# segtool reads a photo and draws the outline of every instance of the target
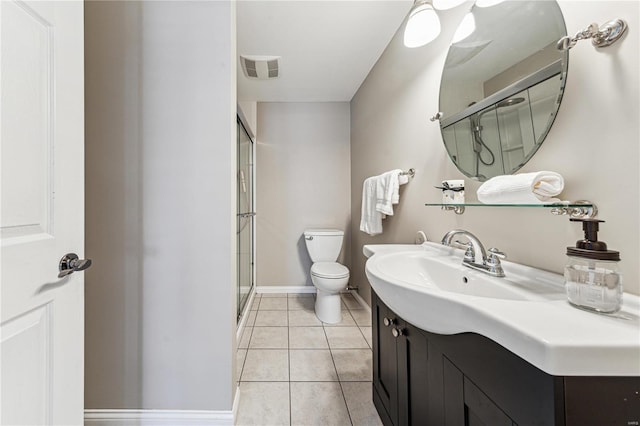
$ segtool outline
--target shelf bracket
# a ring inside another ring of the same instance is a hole
[[[551,209],[551,213],[555,215],[566,215],[572,218],[593,218],[597,216],[598,210],[596,205],[586,200],[577,200],[574,204],[585,204],[585,207],[555,207]]]
[[[465,206],[456,205],[452,205],[448,206],[444,205],[442,207],[443,210],[452,211],[456,214],[458,215],[462,215],[465,211]]]

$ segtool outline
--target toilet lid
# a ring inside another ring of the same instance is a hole
[[[349,276],[349,272],[348,268],[341,264],[336,262],[317,262],[312,265],[311,270],[311,274],[318,277],[323,278],[328,278],[333,279],[344,278]]]

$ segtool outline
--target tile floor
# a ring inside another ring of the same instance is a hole
[[[314,314],[314,294],[256,294],[249,311],[245,328],[238,344],[237,360],[240,394],[236,425],[337,425],[382,425],[372,402],[372,377],[371,320],[370,313],[350,294],[342,294],[342,323],[334,325],[321,323]]]

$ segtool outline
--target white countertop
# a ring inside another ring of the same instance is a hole
[[[434,243],[426,243],[422,245],[364,245],[363,252],[368,258],[366,270],[371,285],[381,299],[398,315],[410,323],[427,331],[440,334],[476,333],[491,339],[545,372],[556,376],[640,376],[640,297],[624,292],[622,309],[618,313],[608,315],[589,312],[571,306],[564,296],[563,276],[551,272],[535,270],[539,280],[544,281],[545,290],[537,300],[511,300],[487,297],[475,297],[401,282],[387,276],[375,269],[375,259],[391,253],[426,251],[442,257],[443,250],[456,261],[455,255],[462,259],[462,251],[444,247]],[[535,269],[503,260],[506,276],[516,276],[525,269]],[[413,300],[415,309],[407,309],[407,300]],[[483,274],[469,269],[466,275]]]

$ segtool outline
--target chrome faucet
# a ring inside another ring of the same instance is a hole
[[[456,229],[446,233],[441,242],[444,246],[451,246],[466,249],[463,261],[463,265],[487,273],[492,276],[501,277],[505,276],[504,271],[499,260],[506,258],[506,254],[495,248],[489,248],[489,256],[479,239],[471,233],[465,230]],[[453,239],[457,235],[462,235],[470,242],[465,244]]]

